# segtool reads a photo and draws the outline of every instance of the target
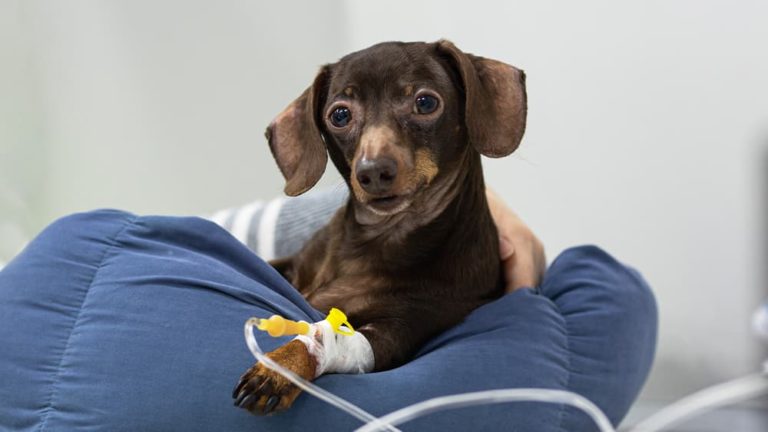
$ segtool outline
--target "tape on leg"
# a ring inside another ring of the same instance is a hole
[[[314,356],[317,363],[316,377],[326,373],[366,373],[372,371],[374,366],[374,356],[372,348],[369,342],[362,333],[356,332],[351,335],[342,335],[334,332],[330,324],[326,321],[321,321],[310,325],[310,331],[308,335],[300,335],[295,338],[306,345],[310,354]]]

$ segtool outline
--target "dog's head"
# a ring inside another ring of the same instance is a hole
[[[349,55],[334,64],[324,66],[310,87],[271,123],[266,133],[271,150],[286,181],[285,194],[295,197],[309,189],[322,177],[329,155],[351,189],[358,204],[377,215],[390,215],[400,212],[421,196],[428,195],[430,187],[460,169],[467,152],[475,151],[490,157],[505,157],[517,148],[525,130],[526,116],[525,76],[522,71],[503,63],[462,52],[450,42],[443,40],[436,43],[383,43]]]

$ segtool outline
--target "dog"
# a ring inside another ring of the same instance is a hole
[[[316,309],[326,312],[333,306],[345,311],[356,329],[357,338],[335,337],[327,328],[307,337],[300,336],[267,356],[309,381],[324,373],[367,372],[391,369],[407,362],[426,341],[461,321],[474,309],[501,296],[504,292],[497,231],[487,205],[480,155],[498,158],[512,153],[519,145],[526,127],[527,103],[524,72],[504,63],[462,52],[448,40],[432,43],[385,42],[348,55],[336,63],[323,66],[312,84],[269,125],[266,135],[272,153],[286,181],[284,192],[290,196],[300,195],[314,186],[326,168],[328,155],[351,191],[348,201],[297,255],[270,262]],[[257,363],[243,374],[232,393],[236,405],[257,414],[268,414],[289,408],[301,391],[280,375]],[[342,355],[329,359],[323,345],[339,342]]]

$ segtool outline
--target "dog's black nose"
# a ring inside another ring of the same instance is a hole
[[[385,193],[390,189],[394,182],[397,175],[397,162],[391,158],[385,157],[380,157],[372,160],[364,158],[357,163],[355,175],[359,183],[366,192],[377,195]]]

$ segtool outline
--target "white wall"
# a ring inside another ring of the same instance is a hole
[[[13,255],[23,244],[28,235],[25,226],[44,224],[42,216],[33,222],[34,208],[39,208],[42,199],[41,194],[43,179],[39,156],[42,152],[40,127],[41,123],[31,56],[28,51],[28,35],[21,19],[21,1],[0,2],[0,261]],[[22,226],[21,221],[29,225]]]
[[[512,63],[527,71],[530,108],[529,127],[522,148],[511,158],[486,162],[488,180],[530,223],[545,241],[550,257],[569,245],[595,242],[642,271],[656,290],[661,310],[660,352],[647,396],[666,399],[755,368],[761,350],[748,331],[748,313],[768,291],[761,276],[764,257],[758,238],[765,238],[760,210],[768,195],[764,189],[768,138],[768,58],[766,50],[768,3],[760,2],[555,2],[390,1],[386,2],[255,2],[44,0],[0,0],[0,237],[17,245],[57,215],[107,205],[144,213],[198,213],[279,193],[283,185],[261,134],[269,120],[308,85],[319,65],[381,40],[434,40],[446,36],[465,50]],[[332,174],[324,184],[339,182]]]
[[[231,1],[226,3],[199,1],[108,1],[3,0],[1,24],[0,86],[9,87],[0,99],[0,111],[16,121],[34,125],[0,132],[3,162],[11,172],[0,178],[0,185],[11,191],[0,197],[0,220],[9,218],[8,210],[22,201],[25,208],[14,210],[15,234],[19,225],[28,237],[57,216],[94,207],[119,207],[142,213],[200,213],[279,194],[282,190],[279,174],[262,133],[273,117],[310,84],[320,65],[343,54],[348,47],[333,44],[346,38],[345,14],[314,1],[274,2]]]
[[[749,314],[768,291],[763,276],[764,258],[759,240],[765,238],[760,212],[766,198],[765,156],[768,152],[768,25],[768,2],[651,2],[520,2],[412,1],[395,0],[386,2],[348,2],[355,49],[383,40],[434,40],[448,37],[463,50],[509,62],[527,71],[530,121],[522,147],[512,158],[485,162],[487,179],[542,236],[551,258],[568,245],[598,243],[621,259],[640,269],[657,292],[661,317],[660,350],[646,396],[665,399],[755,369],[762,348],[749,332]]]

